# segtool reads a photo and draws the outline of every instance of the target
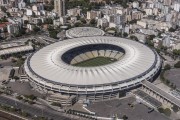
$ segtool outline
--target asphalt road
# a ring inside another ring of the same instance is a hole
[[[65,114],[55,111],[47,107],[42,107],[42,108],[32,105],[31,105],[17,101],[15,102],[14,100],[7,98],[3,96],[0,96],[0,103],[3,104],[16,107],[17,108],[19,108],[26,112],[30,113],[31,115],[42,116],[46,117],[50,119],[51,117],[54,120],[73,120],[65,116]]]
[[[15,64],[13,63],[12,63],[11,59],[6,59],[8,60],[0,60],[0,64],[3,66],[13,66]]]

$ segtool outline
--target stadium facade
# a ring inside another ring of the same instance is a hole
[[[146,80],[151,81],[158,75],[161,68],[162,61],[159,55],[155,51],[144,45],[138,42],[122,38],[97,36],[95,37],[88,37],[76,38],[58,42],[45,47],[39,50],[27,58],[27,59],[24,65],[25,71],[32,86],[38,90],[42,92],[46,92],[50,91],[64,95],[70,96],[74,95],[78,97],[79,99],[98,100],[113,98],[118,96],[120,91],[128,90],[136,87],[140,85],[142,81]],[[73,66],[75,64],[92,59],[97,57],[102,57],[116,59],[116,61],[105,65],[92,67],[86,66]]]

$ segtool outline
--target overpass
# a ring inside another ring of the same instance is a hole
[[[154,97],[163,103],[165,103],[170,106],[176,105],[176,106],[180,108],[180,100],[179,100],[173,96],[157,87],[153,84],[146,80],[142,82],[142,90]]]

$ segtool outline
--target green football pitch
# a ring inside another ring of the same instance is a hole
[[[73,66],[84,67],[91,67],[100,66],[112,63],[118,60],[116,59],[114,59],[106,57],[97,57],[95,58],[89,59],[85,61],[80,62],[75,64],[73,64]]]

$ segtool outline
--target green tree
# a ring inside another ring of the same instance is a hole
[[[169,30],[169,32],[175,32],[177,30],[171,27]]]
[[[24,24],[28,24],[30,22],[28,20],[24,20]]]
[[[123,34],[123,38],[124,36],[126,38],[128,35],[125,31]]]
[[[82,27],[84,25],[80,22],[77,22],[73,25],[76,27]]]
[[[33,28],[34,33],[35,32],[39,32],[40,30],[40,28],[36,26]]]
[[[42,20],[39,20],[37,24],[39,26],[43,25],[42,24]]]
[[[17,76],[12,77],[16,80],[19,80],[19,77]]]
[[[86,24],[87,23],[85,19],[84,18],[80,18],[80,21],[84,24]]]
[[[164,70],[170,70],[171,68],[172,67],[168,64],[167,63],[164,67]]]
[[[165,115],[170,116],[171,114],[171,110],[169,108],[165,108],[167,109],[164,109],[164,113]]]
[[[172,109],[174,112],[178,112],[179,110],[178,106],[174,105],[173,105]]]
[[[122,118],[124,119],[122,120],[127,120],[129,118],[125,115],[124,114]]]
[[[164,113],[164,109],[161,107],[159,109],[158,107],[158,111],[161,113]]]
[[[96,26],[96,22],[97,23],[95,19],[91,19],[90,21],[90,25],[95,26]]]
[[[180,55],[180,49],[174,49],[173,52],[174,55]]]
[[[34,17],[35,19],[36,15],[35,12],[32,12],[32,17]]]
[[[180,68],[180,61],[179,61],[173,66],[176,68]]]
[[[2,6],[1,5],[1,10],[6,13],[7,10],[6,7]]]
[[[57,39],[57,34],[58,32],[54,30],[53,31],[49,31],[50,37]]]
[[[138,38],[136,36],[132,35],[131,34],[130,39],[137,41],[138,41]]]

